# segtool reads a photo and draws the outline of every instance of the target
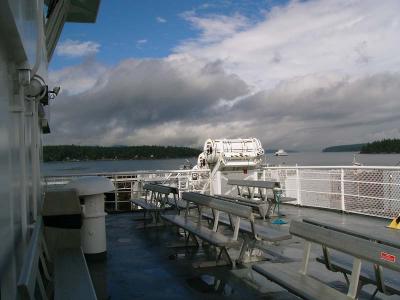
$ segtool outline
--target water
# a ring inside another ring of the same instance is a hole
[[[271,165],[288,165],[313,166],[319,165],[324,166],[343,166],[352,165],[354,154],[356,157],[356,161],[366,166],[394,166],[400,162],[400,154],[360,154],[353,152],[300,152],[298,153],[291,153],[287,156],[274,156],[271,154],[267,155],[267,163]]]
[[[51,175],[78,174],[89,173],[112,172],[134,171],[141,170],[168,170],[179,169],[181,165],[186,164],[186,159],[164,159],[162,160],[139,160],[95,161],[63,162],[59,162],[43,163],[42,170],[44,175]],[[319,152],[303,152],[299,153],[289,153],[289,155],[284,157],[276,157],[271,154],[267,154],[266,161],[269,165],[285,165],[289,166],[294,165],[311,166],[320,165],[324,166],[351,165],[355,153],[351,152],[323,153]],[[373,166],[393,166],[400,162],[400,154],[356,154],[356,160],[364,165]],[[198,158],[190,158],[189,161],[194,165]]]

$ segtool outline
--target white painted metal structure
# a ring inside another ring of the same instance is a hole
[[[110,206],[115,210],[119,210],[122,205],[130,203],[129,199],[138,198],[144,196],[144,192],[143,187],[145,183],[153,182],[165,185],[173,186],[179,188],[179,193],[191,191],[204,193],[208,193],[210,189],[210,172],[209,168],[204,170],[169,170],[147,171],[120,172],[114,173],[96,173],[73,175],[75,174],[59,176],[45,177],[46,186],[59,185],[66,184],[72,180],[81,176],[103,176],[111,179],[115,186],[114,199],[110,200],[105,200],[105,203]]]
[[[70,182],[66,185],[66,188],[75,189],[80,197],[83,201],[82,210],[83,221],[81,231],[81,241],[82,249],[85,254],[101,254],[105,253],[107,249],[106,240],[105,218],[106,214],[104,208],[105,198],[104,193],[114,191],[115,188],[112,182],[107,178],[99,176],[90,176],[86,177],[80,177]]]
[[[317,207],[390,219],[397,216],[400,209],[400,167],[390,167],[328,166],[324,167],[312,166],[295,167],[265,167],[257,169],[253,173],[245,175],[245,179],[271,180],[280,182],[284,196],[297,198],[293,205]],[[211,193],[211,170],[171,170],[169,171],[144,171],[117,173],[101,173],[101,175],[110,178],[116,187],[114,203],[114,208],[118,209],[119,205],[128,201],[123,200],[124,196],[137,197],[143,194],[143,182],[155,181],[180,187],[180,192],[189,191]],[[218,173],[218,183],[221,189],[221,193],[228,195],[237,193],[236,188],[226,184],[229,178],[243,178],[243,171],[225,171]],[[59,177],[45,177],[47,184],[64,184],[78,175]]]
[[[238,139],[207,139],[204,145],[204,151],[198,156],[198,164],[194,169],[204,169],[208,168],[211,170],[210,177],[210,194],[221,194],[221,172],[237,171],[240,170],[245,174],[250,173],[254,175],[254,169],[260,165],[264,156],[264,150],[259,140],[255,138]]]
[[[208,139],[204,145],[204,153],[207,164],[211,166],[218,164],[220,161],[220,165],[219,169],[236,168],[242,167],[245,168],[253,168],[258,166],[261,162],[264,154],[264,150],[259,140],[255,138],[249,138],[245,139],[240,138],[236,139]]]
[[[0,250],[0,281],[1,299],[16,299],[16,284],[22,261],[33,226],[41,207],[42,199],[42,182],[40,174],[41,140],[41,133],[43,125],[47,125],[42,102],[48,91],[46,86],[48,62],[57,42],[65,21],[83,21],[90,22],[94,21],[97,14],[99,0],[62,0],[58,1],[28,0],[0,0],[0,7],[0,170],[0,239],[2,243]],[[43,14],[47,7],[43,4],[47,4],[53,9],[49,11],[48,18]]]
[[[364,166],[301,166],[296,167],[267,167],[260,171],[260,178],[267,180],[276,180],[280,182],[286,196],[295,197],[298,205],[305,206],[317,207],[385,218],[392,218],[397,216],[400,210],[400,167]]]

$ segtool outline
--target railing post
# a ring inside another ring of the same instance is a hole
[[[129,198],[134,199],[134,182],[130,177],[130,191],[131,197]]]
[[[300,181],[299,168],[296,167],[296,179],[297,195],[297,205],[302,205],[301,196],[301,190]]]
[[[341,168],[341,182],[340,180],[341,186],[341,209],[344,213],[345,209],[345,205],[344,188],[344,170],[345,169]]]
[[[117,177],[115,174],[113,177],[115,189],[114,194],[114,210],[117,211],[118,209],[118,204],[117,200],[118,196],[117,187],[118,189]]]

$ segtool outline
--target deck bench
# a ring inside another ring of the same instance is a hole
[[[86,263],[83,253],[81,248],[61,249],[57,249],[54,261],[51,261],[44,237],[44,228],[42,218],[38,218],[33,230],[23,262],[17,285],[20,299],[25,299],[34,300],[38,294],[41,299],[49,299],[53,298],[57,300],[78,299],[84,299],[93,300],[97,299],[96,295]],[[49,265],[53,265],[52,272],[50,272]]]
[[[216,195],[227,201],[235,202],[252,207],[256,212],[258,212],[263,219],[270,217],[272,212],[279,203],[282,203],[296,201],[296,199],[291,197],[282,197],[276,198],[273,192],[273,188],[280,187],[280,182],[271,181],[253,180],[245,180],[229,179],[227,183],[229,185],[233,185],[237,187],[238,197],[234,197],[225,195]]]
[[[273,227],[269,224],[260,224],[254,223],[254,230],[257,235],[261,240],[271,242],[279,242],[285,240],[291,239],[291,236],[289,232],[284,230]],[[240,224],[240,231],[248,234],[252,234],[252,230],[251,223],[247,220],[242,220]],[[229,226],[231,225],[231,221],[228,216],[221,215],[219,218],[219,223]],[[211,213],[205,212],[207,213],[203,213],[203,217],[210,220],[214,220],[214,215]]]
[[[161,221],[160,216],[161,212],[165,210],[168,205],[173,205],[179,210],[180,205],[178,202],[178,189],[175,187],[168,186],[156,184],[144,184],[144,190],[146,191],[145,198],[131,199],[130,202],[135,205],[142,208],[144,216],[144,222],[143,227],[153,227],[162,226],[163,224]],[[150,213],[152,221],[149,225],[146,222],[147,213]],[[169,194],[173,194],[173,200],[169,199]],[[150,197],[148,196],[148,192],[150,192]]]
[[[361,268],[360,277],[360,289],[363,285],[370,284],[375,285],[376,289],[373,296],[375,296],[378,291],[387,295],[400,295],[400,273],[389,269],[382,268],[377,268],[377,265],[370,262],[364,262]],[[336,251],[329,251],[326,247],[322,247],[323,256],[317,257],[317,261],[325,265],[328,270],[335,272],[339,272],[343,274],[347,283],[349,283],[349,276],[352,271],[352,257]],[[302,221],[309,223],[331,229],[347,233],[347,234],[368,240],[391,246],[396,247],[392,241],[387,241],[383,240],[379,237],[375,237],[369,234],[363,234],[347,228],[340,228],[334,225],[310,219],[305,219]],[[399,243],[396,248],[400,248]]]
[[[282,286],[292,293],[304,299],[356,299],[358,295],[360,275],[363,263],[368,262],[377,265],[377,269],[386,268],[395,271],[400,271],[400,262],[396,259],[400,254],[400,249],[378,243],[332,229],[301,221],[292,221],[289,232],[293,235],[305,239],[303,261],[300,270],[296,270],[291,264],[267,264],[253,265],[252,269],[274,282]],[[348,255],[353,258],[351,277],[347,294],[344,294],[307,274],[312,242],[318,244],[329,249],[335,250]]]
[[[54,300],[88,299],[97,299],[95,291],[86,262],[83,252],[81,248],[66,248],[57,250],[54,262]]]
[[[220,265],[222,256],[224,254],[227,263],[233,266],[233,262],[228,252],[228,248],[238,246],[244,248],[246,241],[240,241],[238,237],[240,225],[242,219],[247,220],[253,225],[254,223],[254,216],[250,207],[232,203],[228,203],[212,196],[190,192],[184,192],[182,195],[182,199],[187,202],[187,209],[192,202],[195,206],[196,205],[199,211],[197,218],[193,219],[188,216],[188,209],[186,210],[184,215],[171,215],[163,214],[161,217],[166,221],[181,228],[188,233],[187,240],[191,237],[194,242],[198,245],[196,237],[220,249],[216,259],[216,261],[211,265],[204,262],[203,266],[213,266]],[[218,232],[218,227],[220,212],[223,212],[231,216],[233,221],[232,236],[227,236],[220,232]],[[202,213],[206,207],[213,210],[215,216],[213,226],[213,228],[209,228],[207,225],[202,223]]]

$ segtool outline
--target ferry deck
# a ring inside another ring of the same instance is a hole
[[[192,264],[196,261],[206,260],[215,255],[207,246],[196,248],[175,248],[168,246],[182,238],[172,226],[153,228],[137,228],[143,221],[141,212],[129,212],[110,214],[106,217],[107,239],[107,260],[103,262],[88,262],[92,277],[99,299],[213,299],[297,299],[297,297],[278,285],[273,283],[251,269],[251,265],[265,262],[272,263],[283,263],[300,264],[303,256],[303,240],[294,237],[289,240],[278,243],[265,243],[262,248],[263,256],[263,261],[251,263],[236,267],[221,266],[209,268],[194,268]],[[284,220],[289,221],[296,219],[310,218],[323,222],[335,224],[360,233],[374,235],[396,243],[400,243],[400,233],[385,227],[388,222],[382,219],[351,214],[346,214],[312,208],[302,208],[291,205],[282,205],[281,211],[285,215]],[[309,271],[311,275],[346,294],[347,287],[343,274],[329,271],[322,263],[318,262],[314,259],[322,254],[321,248],[313,244]],[[373,285],[364,285],[359,295],[359,299],[370,299],[375,289]],[[374,299],[400,299],[398,295],[389,296],[378,293]],[[400,285],[400,278],[390,278]],[[277,225],[287,229],[289,224]]]

